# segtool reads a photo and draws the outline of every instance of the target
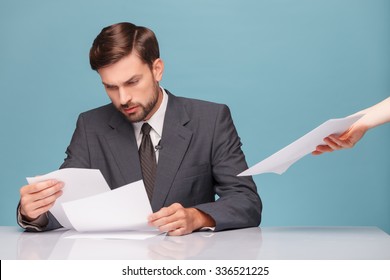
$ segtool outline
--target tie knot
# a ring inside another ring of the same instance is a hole
[[[147,123],[146,122],[142,125],[141,130],[144,136],[145,135],[149,135],[151,128],[151,126]]]

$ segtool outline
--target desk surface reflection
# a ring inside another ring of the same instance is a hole
[[[281,227],[251,228],[218,232],[196,232],[185,236],[177,237],[166,236],[162,235],[144,240],[98,239],[65,239],[66,231],[57,231],[38,233],[31,233],[23,232],[16,227],[0,227],[0,259],[77,259],[117,259],[162,259],[166,260],[175,259],[230,259],[234,260],[247,259],[326,259],[390,259],[390,236],[376,227]]]

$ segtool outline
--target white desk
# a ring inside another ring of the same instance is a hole
[[[318,259],[322,260],[363,259],[381,259],[390,260],[390,236],[376,227],[272,227],[243,229],[212,233],[208,232],[196,232],[192,234],[180,237],[170,237],[160,236],[144,240],[92,239],[67,239],[63,238],[64,231],[57,231],[38,233],[27,233],[16,227],[4,227],[0,228],[0,259],[4,260],[25,259],[115,259],[135,259],[139,260],[150,259],[195,259],[244,259],[293,260]]]

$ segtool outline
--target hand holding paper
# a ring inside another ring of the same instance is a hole
[[[87,169],[69,168],[55,171],[42,176],[27,178],[27,181],[31,184],[50,179],[54,179],[64,183],[63,191],[63,195],[58,198],[50,211],[64,228],[70,229],[74,228],[78,231],[106,231],[129,230],[151,230],[152,228],[147,225],[147,217],[153,213],[142,180],[111,190],[100,171],[95,169]]]
[[[62,194],[63,182],[51,179],[52,180],[45,180],[23,186],[20,190],[20,199],[19,210],[24,220],[29,221],[33,221],[37,223],[45,223],[45,218],[44,214],[50,210],[54,206],[55,202]]]
[[[343,132],[351,126],[355,122],[364,115],[354,115],[349,117],[337,119],[330,119],[300,138],[284,148],[267,158],[241,173],[237,176],[249,176],[264,173],[271,173],[282,174],[294,163],[306,155],[314,151],[317,146],[326,143],[322,140],[329,135],[334,134],[339,134]]]
[[[73,200],[83,198],[110,190],[110,189],[100,171],[95,169],[87,169],[69,168],[67,169],[63,169],[52,172],[45,175],[34,177],[30,177],[26,178],[29,184],[37,183],[42,181],[54,179],[63,183],[64,187],[62,189],[63,193],[56,201],[54,205],[50,210],[50,211],[64,228],[73,228],[62,208],[62,203]]]

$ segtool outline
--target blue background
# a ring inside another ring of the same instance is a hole
[[[117,22],[128,21],[151,28],[157,35],[166,67],[162,85],[177,95],[202,99],[229,104],[250,166],[267,157],[328,119],[346,116],[380,101],[390,95],[390,1],[384,0],[285,0],[155,1],[74,1],[34,1],[0,0],[0,124],[1,128],[0,225],[15,225],[15,208],[19,198],[19,188],[26,183],[25,177],[49,172],[58,168],[65,156],[64,152],[70,140],[78,113],[109,102],[97,74],[89,68],[88,52],[93,40],[103,27]],[[267,174],[254,176],[264,205],[262,226],[377,226],[390,233],[390,125],[386,124],[368,132],[362,141],[353,149],[315,157],[310,155],[295,164],[283,175]]]

